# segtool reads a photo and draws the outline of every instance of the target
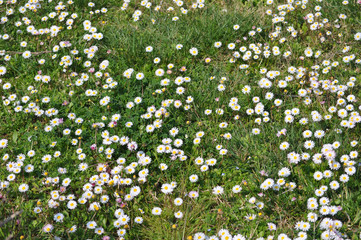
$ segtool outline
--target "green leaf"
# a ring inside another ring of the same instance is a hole
[[[13,134],[12,138],[15,143],[17,142],[18,136],[18,132],[15,131]]]
[[[308,29],[307,26],[307,25],[305,22],[302,26],[302,29],[303,33],[306,33]]]

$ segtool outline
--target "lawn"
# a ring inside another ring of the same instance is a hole
[[[81,0],[57,1],[52,0],[0,1],[0,93],[2,98],[0,120],[0,239],[75,239],[244,240],[361,239],[361,165],[358,155],[361,138],[360,92],[361,40],[361,2],[352,0],[254,1],[236,0],[127,0],[89,1]]]

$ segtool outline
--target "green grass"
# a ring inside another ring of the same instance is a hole
[[[355,62],[343,63],[343,56],[355,54],[355,59],[360,58],[360,41],[355,41],[354,36],[360,30],[360,4],[351,1],[347,6],[338,1],[309,2],[305,10],[298,8],[285,16],[289,24],[272,24],[272,17],[265,14],[267,8],[277,12],[276,5],[285,3],[281,0],[270,7],[262,1],[208,1],[202,9],[191,9],[192,1],[184,1],[188,14],[182,14],[172,1],[154,1],[151,10],[141,6],[140,0],[132,2],[124,12],[121,8],[123,2],[111,0],[107,2],[97,1],[93,10],[107,7],[107,14],[90,14],[87,1],[77,1],[71,5],[67,4],[67,11],[78,14],[72,30],[64,30],[54,37],[43,35],[33,36],[27,33],[24,24],[20,27],[23,33],[18,33],[14,23],[26,15],[37,29],[66,24],[55,19],[42,22],[41,18],[53,11],[57,3],[41,3],[42,7],[35,12],[28,10],[24,15],[17,12],[9,17],[9,22],[0,26],[0,35],[9,34],[10,40],[0,40],[0,50],[4,49],[12,56],[10,62],[0,55],[0,66],[6,66],[7,72],[1,79],[1,86],[8,82],[13,86],[8,90],[0,88],[4,100],[14,93],[19,101],[25,95],[30,97],[29,103],[19,103],[25,109],[30,102],[36,103],[42,110],[56,109],[60,112],[55,116],[36,116],[32,113],[15,112],[16,101],[0,106],[0,139],[8,139],[8,146],[0,151],[0,156],[9,155],[9,159],[0,162],[0,181],[5,181],[10,174],[6,164],[16,161],[17,156],[35,149],[36,155],[31,158],[27,157],[21,170],[7,188],[0,190],[1,200],[0,208],[3,219],[21,209],[24,213],[0,229],[0,240],[13,234],[14,239],[101,239],[104,235],[117,240],[117,229],[113,226],[115,210],[122,208],[130,218],[125,239],[190,239],[201,231],[208,236],[217,235],[219,230],[228,229],[232,235],[241,234],[250,240],[273,235],[276,239],[282,232],[295,240],[299,231],[294,229],[298,221],[307,221],[307,199],[315,197],[315,190],[333,180],[338,180],[344,169],[335,170],[333,178],[316,181],[313,176],[315,172],[328,170],[329,166],[324,158],[322,164],[315,164],[311,156],[321,152],[323,145],[337,141],[342,144],[336,151],[338,162],[341,156],[360,149],[359,145],[352,147],[350,141],[360,141],[360,126],[349,129],[340,126],[341,118],[329,111],[329,106],[335,106],[341,97],[335,92],[324,90],[322,95],[308,94],[313,103],[306,105],[297,92],[302,88],[310,88],[312,65],[320,65],[319,80],[337,79],[339,85],[346,85],[352,75],[356,78],[355,86],[345,91],[344,99],[352,93],[358,100],[361,96],[360,87],[360,65]],[[83,187],[92,176],[101,174],[96,170],[99,163],[107,164],[108,173],[118,165],[116,159],[123,157],[127,159],[125,166],[138,161],[136,152],[142,151],[153,160],[150,165],[136,167],[135,172],[129,175],[122,172],[119,176],[134,179],[130,186],[105,184],[101,193],[73,210],[67,209],[67,199],[56,208],[50,208],[48,204],[53,190],[59,190],[62,180],[69,177],[72,181],[62,195],[74,194],[77,200],[83,195]],[[336,215],[327,217],[340,220],[344,225],[338,231],[348,235],[348,239],[359,239],[361,225],[359,160],[355,158],[356,172],[347,183],[341,183],[337,191],[329,190],[323,195],[330,199],[330,205],[343,207]],[[282,55],[245,61],[240,58],[231,64],[232,54],[242,46],[249,48],[249,44],[266,44],[271,47],[279,46],[281,53],[291,51],[292,55],[285,59]],[[169,116],[162,116],[162,126],[150,134],[145,129],[157,118],[145,119],[141,117],[151,105],[160,110],[165,100],[182,101],[183,105],[178,109],[171,104],[165,108]],[[183,145],[175,148],[183,150],[187,160],[171,160],[169,153],[158,153],[157,148],[165,138],[182,139]],[[270,190],[262,191],[259,186],[268,178],[278,179],[278,171],[284,167],[290,168],[292,174],[285,178],[287,184],[278,191]],[[128,136],[139,145],[135,153],[118,144],[104,145],[101,134],[106,129],[110,136]],[[314,10],[316,5],[322,6],[322,17],[330,21],[321,30],[313,31],[303,17]],[[247,115],[246,110],[257,106],[252,97],[259,97],[271,121],[258,124],[254,121],[263,115]],[[290,66],[307,68],[304,78],[291,80],[286,88],[278,88],[277,84],[291,74],[286,71]],[[89,20],[105,37],[101,40],[83,41],[85,19]],[[269,89],[259,88],[258,81],[266,76],[259,72],[262,68],[281,72],[280,76],[272,80],[273,86]],[[306,130],[324,130],[326,134],[322,139],[312,138],[316,147],[308,150],[303,146],[306,139],[301,134]],[[140,185],[142,193],[124,205],[117,203],[115,192],[123,199],[133,186]],[[109,66],[98,79],[83,65],[86,60],[91,61],[96,73],[102,60],[109,60]],[[217,159],[217,163],[204,172],[193,162],[197,157]],[[68,55],[73,48],[79,50],[78,59],[72,56],[73,64],[65,69],[59,65],[61,57]],[[292,165],[287,158],[287,154],[293,151],[297,153],[309,153],[311,158]],[[323,230],[319,228],[323,216],[319,216],[319,220],[311,225],[307,238],[320,239]],[[60,41],[71,41],[72,47],[60,49],[54,61],[50,52]],[[110,200],[95,211],[88,211],[91,202],[100,202],[100,195],[108,195]],[[83,172],[79,171],[78,147],[82,149],[89,168]],[[93,220],[105,230],[102,235],[96,235],[92,229],[87,229],[86,223]],[[300,109],[293,123],[285,123],[285,110]],[[319,49],[322,53],[320,57],[300,59],[307,47],[311,47],[314,53]],[[312,122],[311,111],[334,116],[329,120]],[[177,186],[172,194],[167,195],[161,192],[162,184],[176,182]],[[89,149],[94,142],[99,147],[115,149],[111,156]],[[72,72],[89,74],[89,79],[80,86],[74,85],[79,76],[71,76]],[[48,133],[43,130],[56,117],[65,121]],[[327,73],[322,73],[324,60],[341,63]],[[39,70],[52,78],[49,84],[34,80]],[[137,183],[138,172],[145,168],[150,171],[145,183]],[[93,59],[88,59],[83,50],[95,45],[99,48]],[[42,157],[60,150],[61,156],[46,163],[42,163]],[[160,68],[167,70],[168,63],[175,66],[161,77],[155,76],[155,71]],[[228,106],[232,97],[238,98],[239,111],[234,111]],[[114,114],[122,114],[115,128],[107,125]],[[179,86],[173,82],[178,76],[188,77],[192,80]],[[109,76],[118,84],[115,88],[103,89]],[[142,97],[142,103],[129,109],[125,106],[137,97]],[[59,178],[60,184],[43,185],[46,177]],[[278,26],[282,26],[282,33],[277,39],[268,36]],[[70,112],[85,120],[81,125],[67,117]],[[248,201],[253,197],[265,204],[261,210]],[[192,143],[199,130],[205,133],[198,145]],[[285,29],[291,25],[299,32],[295,39]],[[143,11],[139,21],[133,21],[132,16],[137,8]],[[45,233],[42,229],[47,222],[55,226],[51,233]],[[211,194],[215,186],[223,186],[224,193],[220,195]],[[29,184],[29,190],[24,194],[17,189],[21,183]],[[33,52],[31,59],[24,59],[19,53],[25,50]],[[58,224],[53,218],[56,213],[64,214],[64,221]],[[168,135],[173,126],[179,128],[179,133],[175,138]],[[194,98],[189,110],[184,109],[188,95]],[[97,96],[89,97],[84,94],[87,89],[97,90]],[[279,145],[287,140],[291,147],[285,151],[280,150]],[[151,214],[153,207],[159,207],[163,210],[160,216]],[[122,75],[129,68],[135,69],[130,79]],[[102,107],[98,101],[107,96],[112,100]],[[244,85],[252,86],[251,94],[242,94]],[[34,171],[28,174],[23,167],[29,164],[34,165]],[[263,29],[252,38],[248,33],[258,27]],[[187,196],[190,191],[198,191],[199,197],[194,199]],[[267,223],[275,223],[278,231],[270,232]],[[0,7],[0,17],[10,6],[3,3]],[[160,81],[165,78],[171,79],[169,86],[161,86]],[[200,179],[195,183],[190,182],[189,177],[196,173]],[[192,56],[188,51],[193,47],[198,48],[198,56]],[[217,144],[228,150],[226,155],[220,155]],[[177,207],[173,202],[178,196],[185,202]],[[234,185],[241,185],[241,193],[231,192]],[[309,123],[305,126],[298,122],[303,117],[308,117]],[[175,90],[180,86],[185,88],[185,94],[179,95]],[[265,99],[266,92],[272,92],[274,96],[272,101]],[[144,73],[144,79],[136,80],[134,75],[139,72]],[[93,123],[104,122],[105,128],[94,128]],[[244,63],[250,64],[248,70],[241,70],[238,66]],[[283,99],[282,106],[275,106],[273,99]],[[169,166],[165,172],[158,168],[163,162]],[[181,210],[184,218],[178,219],[173,214]],[[253,128],[260,128],[260,135],[252,135]],[[36,206],[43,207],[40,214],[33,213]],[[347,18],[334,23],[342,12]],[[145,221],[138,225],[134,219],[140,216]],[[157,12],[153,8],[161,2],[164,6]],[[286,135],[276,136],[281,129],[287,129]],[[220,49],[213,47],[216,41],[223,42]],[[233,51],[226,47],[230,43],[235,43],[236,47]],[[298,186],[292,190],[287,187],[292,181]],[[68,232],[74,224],[79,229],[74,233]],[[43,97],[51,97],[50,103],[42,103]],[[246,220],[248,214],[255,214],[255,220]],[[227,88],[221,92],[217,90],[219,83]],[[352,49],[345,54],[341,51],[348,45]],[[218,127],[223,122],[229,123],[227,129]],[[71,135],[62,134],[65,128],[71,129]],[[26,48],[19,47],[22,40],[29,44]],[[68,173],[60,174],[58,168],[66,168]],[[37,63],[40,58],[47,60],[43,66]],[[352,111],[360,111],[357,100]],[[233,137],[229,140],[222,137],[228,132]],[[154,47],[152,52],[144,51],[148,45]],[[153,63],[155,57],[160,57],[160,64]],[[127,122],[133,122],[131,129],[124,126]],[[73,134],[78,129],[83,130],[80,136]],[[183,49],[176,50],[176,44],[183,44]],[[213,114],[205,115],[206,109],[211,109]],[[221,115],[215,113],[218,108],[224,111]],[[240,26],[236,32],[232,27],[236,24]],[[75,145],[71,144],[72,139],[79,139]],[[176,11],[166,11],[171,5]],[[175,16],[180,16],[178,21],[171,20]],[[14,11],[20,7],[20,3],[15,5]],[[337,133],[335,129],[342,129],[343,133]],[[56,147],[49,145],[56,140]],[[285,43],[278,42],[284,36]],[[36,91],[28,90],[31,85]],[[210,64],[204,61],[210,57]]]

